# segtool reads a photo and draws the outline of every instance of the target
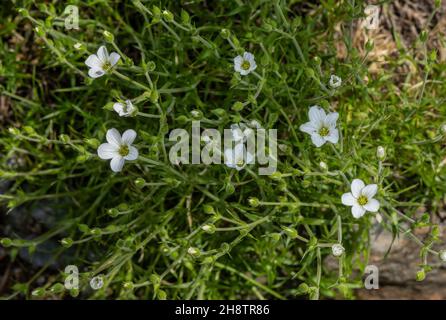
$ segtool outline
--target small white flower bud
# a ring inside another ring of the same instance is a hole
[[[380,146],[377,147],[376,155],[378,159],[382,161],[383,160],[385,159],[386,155],[386,153],[384,147]]]
[[[190,247],[187,251],[189,255],[190,254],[192,256],[196,257],[200,255],[200,253],[199,249],[194,247]]]
[[[85,44],[84,46],[83,44],[78,42],[79,43],[74,44],[74,48],[79,51],[82,50],[86,49],[85,48]]]
[[[327,164],[323,161],[322,160],[319,164],[320,168],[325,171],[329,170],[328,169],[328,168]]]
[[[215,226],[211,224],[207,224],[202,226],[202,230],[207,233],[210,233],[211,234],[215,232]]]
[[[339,257],[343,254],[345,250],[343,246],[340,244],[334,244],[332,247],[332,253],[335,257]]]
[[[446,250],[441,250],[439,253],[439,257],[441,261],[446,262]]]
[[[443,124],[440,128],[440,129],[442,133],[442,134],[446,134],[446,124]]]
[[[261,129],[262,128],[260,123],[256,120],[251,120],[250,122],[250,126],[257,129]]]

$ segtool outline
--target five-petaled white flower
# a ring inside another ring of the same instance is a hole
[[[106,139],[108,143],[104,143],[99,146],[97,151],[99,158],[106,160],[111,159],[110,166],[113,172],[117,172],[121,171],[126,160],[136,160],[138,156],[138,150],[131,145],[135,139],[137,134],[134,130],[130,129],[126,130],[121,137],[120,133],[114,128],[107,130]]]
[[[230,126],[231,130],[232,140],[237,144],[246,142],[249,137],[254,133],[253,129],[252,129],[248,127],[243,123],[238,123],[240,124],[233,124]]]
[[[312,141],[316,147],[320,147],[328,141],[332,143],[337,143],[339,139],[339,135],[338,130],[336,127],[336,122],[338,118],[339,114],[336,112],[326,114],[322,108],[318,106],[312,106],[309,111],[309,117],[310,121],[300,126],[300,131],[310,134]]]
[[[342,79],[338,76],[334,75],[331,75],[329,82],[330,87],[334,89],[340,87],[342,83]]]
[[[246,75],[250,73],[255,70],[257,66],[253,54],[248,52],[244,52],[242,56],[238,56],[234,58],[234,70],[242,75]]]
[[[351,186],[351,192],[342,194],[342,203],[347,206],[352,206],[351,210],[352,214],[355,218],[359,218],[363,216],[366,211],[375,212],[379,210],[380,205],[379,201],[373,198],[378,191],[378,187],[376,184],[372,184],[365,186],[364,182],[360,179],[353,179]]]
[[[120,116],[126,117],[131,116],[136,112],[136,108],[133,105],[131,101],[132,100],[127,100],[126,99],[125,104],[119,102],[114,104],[113,107],[113,108],[119,115]]]
[[[225,165],[231,168],[235,168],[239,171],[243,169],[246,164],[252,164],[254,161],[254,156],[246,150],[244,143],[237,143],[234,148],[229,148],[224,151],[224,157]]]
[[[120,54],[113,52],[109,55],[107,50],[105,46],[102,46],[98,49],[97,54],[92,54],[86,59],[85,64],[90,68],[88,73],[91,78],[97,78],[102,76],[112,68],[116,65],[120,58]]]

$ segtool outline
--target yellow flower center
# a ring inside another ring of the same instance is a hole
[[[246,60],[244,60],[241,65],[241,68],[244,70],[249,70],[250,66],[250,62]]]
[[[111,69],[112,66],[110,62],[106,61],[108,62],[103,63],[102,68],[104,71],[109,71],[107,70]]]
[[[242,165],[243,167],[244,162],[244,161],[245,160],[241,159],[237,161],[237,166],[241,167]]]
[[[319,131],[319,135],[323,137],[327,136],[329,133],[330,132],[328,128],[324,127],[322,127]]]
[[[361,195],[357,200],[358,204],[362,206],[366,205],[368,202],[369,201],[367,197],[363,195]]]
[[[123,145],[121,146],[120,147],[120,148],[118,152],[122,157],[123,155],[123,157],[128,155],[129,153],[129,147],[127,145]]]

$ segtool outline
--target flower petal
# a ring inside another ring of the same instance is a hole
[[[120,58],[121,58],[119,54],[115,52],[112,52],[109,57],[109,61],[111,65],[112,66],[116,65]]]
[[[107,160],[112,158],[116,156],[118,151],[118,147],[114,145],[107,143],[103,143],[98,147],[97,152],[98,156],[102,159]]]
[[[366,211],[362,206],[356,205],[354,207],[353,205],[351,210],[353,217],[358,219],[364,215]]]
[[[110,162],[110,166],[112,170],[112,171],[116,172],[120,172],[122,169],[125,162],[124,158],[121,156],[115,156]]]
[[[336,127],[336,123],[339,117],[339,114],[336,112],[332,112],[326,115],[325,122],[331,127]]]
[[[88,75],[92,78],[97,78],[102,76],[106,73],[102,70],[104,69],[98,68],[91,68],[90,70],[89,68]]]
[[[254,60],[254,55],[252,53],[248,52],[244,52],[243,57],[243,59],[248,60],[251,64]]]
[[[118,147],[121,145],[122,141],[121,136],[118,130],[114,128],[110,129],[109,129],[106,134],[106,139],[109,143],[114,145]]]
[[[127,144],[130,145],[133,143],[137,135],[137,134],[133,129],[129,129],[125,131],[122,136],[122,142]]]
[[[299,127],[300,131],[301,131],[305,133],[312,134],[316,132],[317,130],[317,129],[313,124],[313,122],[308,122],[303,124]]]
[[[97,55],[99,59],[102,63],[108,62],[109,61],[109,57],[107,49],[105,46],[102,46],[98,49],[97,54]]]
[[[362,189],[361,193],[369,199],[373,198],[376,194],[378,190],[378,186],[375,184],[371,184],[366,186]]]
[[[255,61],[252,61],[250,65],[249,72],[250,72],[254,71],[257,67],[257,65]]]
[[[236,72],[240,72],[242,71],[241,66],[241,65],[243,61],[243,60],[242,56],[238,56],[234,58],[234,69]]]
[[[332,143],[336,144],[339,140],[339,134],[337,129],[331,129],[329,134],[325,137],[325,141],[326,140]]]
[[[85,61],[85,63],[88,67],[92,68],[96,68],[97,69],[101,68],[102,64],[97,55],[93,54],[92,53]]]
[[[357,198],[361,195],[361,191],[364,187],[365,186],[364,182],[360,179],[355,179],[352,181],[351,188],[351,192],[354,197]]]
[[[349,192],[350,193],[345,193],[343,194],[341,199],[342,203],[343,204],[347,206],[353,206],[357,205],[357,199]]]
[[[377,212],[379,210],[380,206],[380,204],[378,200],[374,199],[369,199],[369,202],[365,205],[362,207],[368,211],[373,212]]]
[[[246,163],[249,164],[254,164],[255,162],[254,156],[251,153],[247,152],[246,159]]]
[[[325,120],[326,116],[325,111],[320,107],[316,105],[317,106],[312,106],[309,110],[309,118],[311,122],[318,126],[319,125]]]
[[[113,108],[121,117],[124,113],[124,105],[121,103],[115,103],[113,106]]]
[[[126,160],[135,160],[137,159],[139,154],[138,150],[134,147],[133,146],[129,146],[129,151],[128,155],[123,158]]]
[[[243,143],[239,143],[235,145],[234,150],[235,156],[236,154],[236,159],[242,159],[244,158],[245,150],[246,152],[245,147]]]
[[[311,139],[313,143],[316,147],[320,147],[325,144],[326,140],[323,138],[318,134],[317,133],[313,133],[312,135],[311,133]]]

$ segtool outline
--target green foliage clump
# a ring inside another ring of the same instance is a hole
[[[439,238],[439,229],[429,219],[443,208],[446,187],[444,163],[445,85],[441,79],[445,65],[426,49],[426,39],[418,39],[416,45],[425,49],[421,58],[409,50],[396,57],[388,57],[388,65],[377,74],[369,74],[367,54],[374,49],[370,41],[362,52],[352,45],[351,25],[364,17],[365,2],[325,1],[317,5],[296,1],[91,1],[70,1],[79,8],[79,29],[66,29],[63,2],[7,1],[3,6],[0,34],[0,92],[3,103],[11,108],[2,119],[0,179],[8,186],[0,198],[10,215],[26,214],[38,207],[49,207],[55,221],[49,226],[43,226],[36,237],[5,234],[0,243],[13,261],[23,249],[34,255],[49,241],[57,242],[50,259],[27,278],[13,283],[7,297],[77,296],[94,298],[163,299],[312,298],[353,297],[353,289],[363,287],[362,278],[369,257],[371,229],[376,223],[396,236],[406,234],[421,245],[419,281],[431,268],[426,257],[438,254],[433,247]],[[277,172],[269,176],[258,175],[256,164],[239,171],[220,165],[171,165],[169,132],[176,128],[190,129],[192,120],[200,120],[202,128],[216,128],[221,132],[232,124],[257,120],[265,129],[277,129],[279,150]],[[98,158],[97,149],[111,128],[136,130],[139,158],[126,164],[120,173],[112,173],[108,163]],[[338,113],[339,143],[315,148],[309,136],[298,129],[308,118],[308,108],[315,105]],[[341,200],[355,177],[378,185],[379,214],[368,213],[356,220]],[[102,77],[91,79],[84,61],[102,45],[120,54],[120,62]],[[257,69],[244,77],[234,71],[233,59],[247,50],[255,55]],[[62,285],[65,280],[64,267],[69,264],[79,267],[79,290],[68,290]],[[395,76],[399,65],[408,59],[421,71],[396,82]],[[130,117],[119,117],[112,104],[130,99],[138,111]],[[412,230],[428,226],[431,235],[421,242]],[[100,290],[90,290],[90,279],[101,274],[104,282]],[[342,78],[342,85],[334,89],[329,84],[332,73]],[[332,246],[340,243],[345,251],[333,258]],[[35,283],[40,274],[49,274],[44,285]],[[347,54],[340,59],[337,45],[345,46]]]

